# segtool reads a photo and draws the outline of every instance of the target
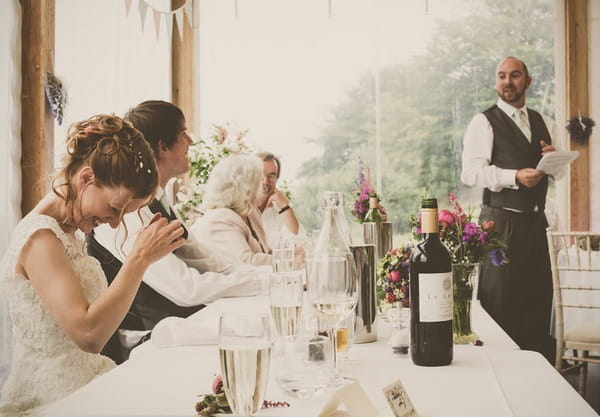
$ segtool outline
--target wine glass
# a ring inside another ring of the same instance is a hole
[[[296,271],[274,272],[270,274],[269,291],[272,318],[279,337],[292,337],[297,334],[301,319],[304,288],[304,270],[298,270]]]
[[[271,349],[270,332],[270,324],[268,314],[256,315],[238,312],[226,312],[221,315],[219,321],[219,342],[220,362],[223,381],[223,386],[229,405],[234,413],[241,416],[254,416],[261,410],[268,379]]]
[[[325,321],[328,329],[328,334],[332,342],[333,347],[337,346],[336,328],[353,310],[356,306],[358,294],[358,278],[353,267],[352,255],[347,256],[343,254],[339,256],[327,254],[313,256],[310,263],[310,271],[308,277],[308,299],[310,304],[319,317]],[[337,376],[337,349],[333,348],[333,363],[334,375],[330,385],[337,386],[344,381]]]

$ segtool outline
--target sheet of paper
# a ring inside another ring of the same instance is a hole
[[[569,164],[579,156],[579,151],[553,151],[555,152],[550,152],[544,155],[537,165],[536,169],[544,171],[547,174],[551,176],[556,176],[560,173],[563,168]]]

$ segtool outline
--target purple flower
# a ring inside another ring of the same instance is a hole
[[[479,240],[482,245],[486,245],[487,242],[488,232],[484,231],[485,232],[480,233],[479,238]]]
[[[493,265],[497,267],[501,266],[506,263],[506,256],[504,252],[501,248],[494,248],[490,253],[491,261]]]
[[[474,236],[476,236],[478,232],[478,228],[477,224],[473,222],[470,222],[465,224],[463,231],[463,236],[461,240],[464,242],[471,240]]]

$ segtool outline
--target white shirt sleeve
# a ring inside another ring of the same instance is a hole
[[[490,164],[491,160],[493,145],[493,131],[491,126],[484,114],[480,113],[475,116],[469,124],[465,133],[463,145],[461,181],[468,186],[475,186],[483,188],[488,188],[494,192],[498,192],[505,188],[519,189],[516,183],[516,169],[503,169]]]
[[[182,306],[191,306],[209,303],[219,298],[227,297],[256,295],[262,293],[262,284],[259,270],[253,271],[233,272],[227,275],[209,269],[214,268],[218,270],[232,270],[232,265],[227,266],[209,255],[192,237],[186,244],[175,253],[171,253],[150,265],[143,277],[143,281],[159,293],[176,304]],[[152,214],[148,208],[144,207],[140,212],[141,220],[136,212],[127,214],[124,219],[127,230],[127,240],[122,244],[125,234],[122,226],[112,230],[107,224],[95,228],[95,236],[98,242],[122,262],[133,246],[136,236],[143,224],[148,222]]]

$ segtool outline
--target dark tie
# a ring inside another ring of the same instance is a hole
[[[161,203],[157,199],[153,199],[149,206],[150,210],[154,213],[159,213],[170,221],[177,219],[176,215],[170,206],[168,212]],[[186,240],[188,236],[188,231],[182,223],[183,231],[182,237]]]

